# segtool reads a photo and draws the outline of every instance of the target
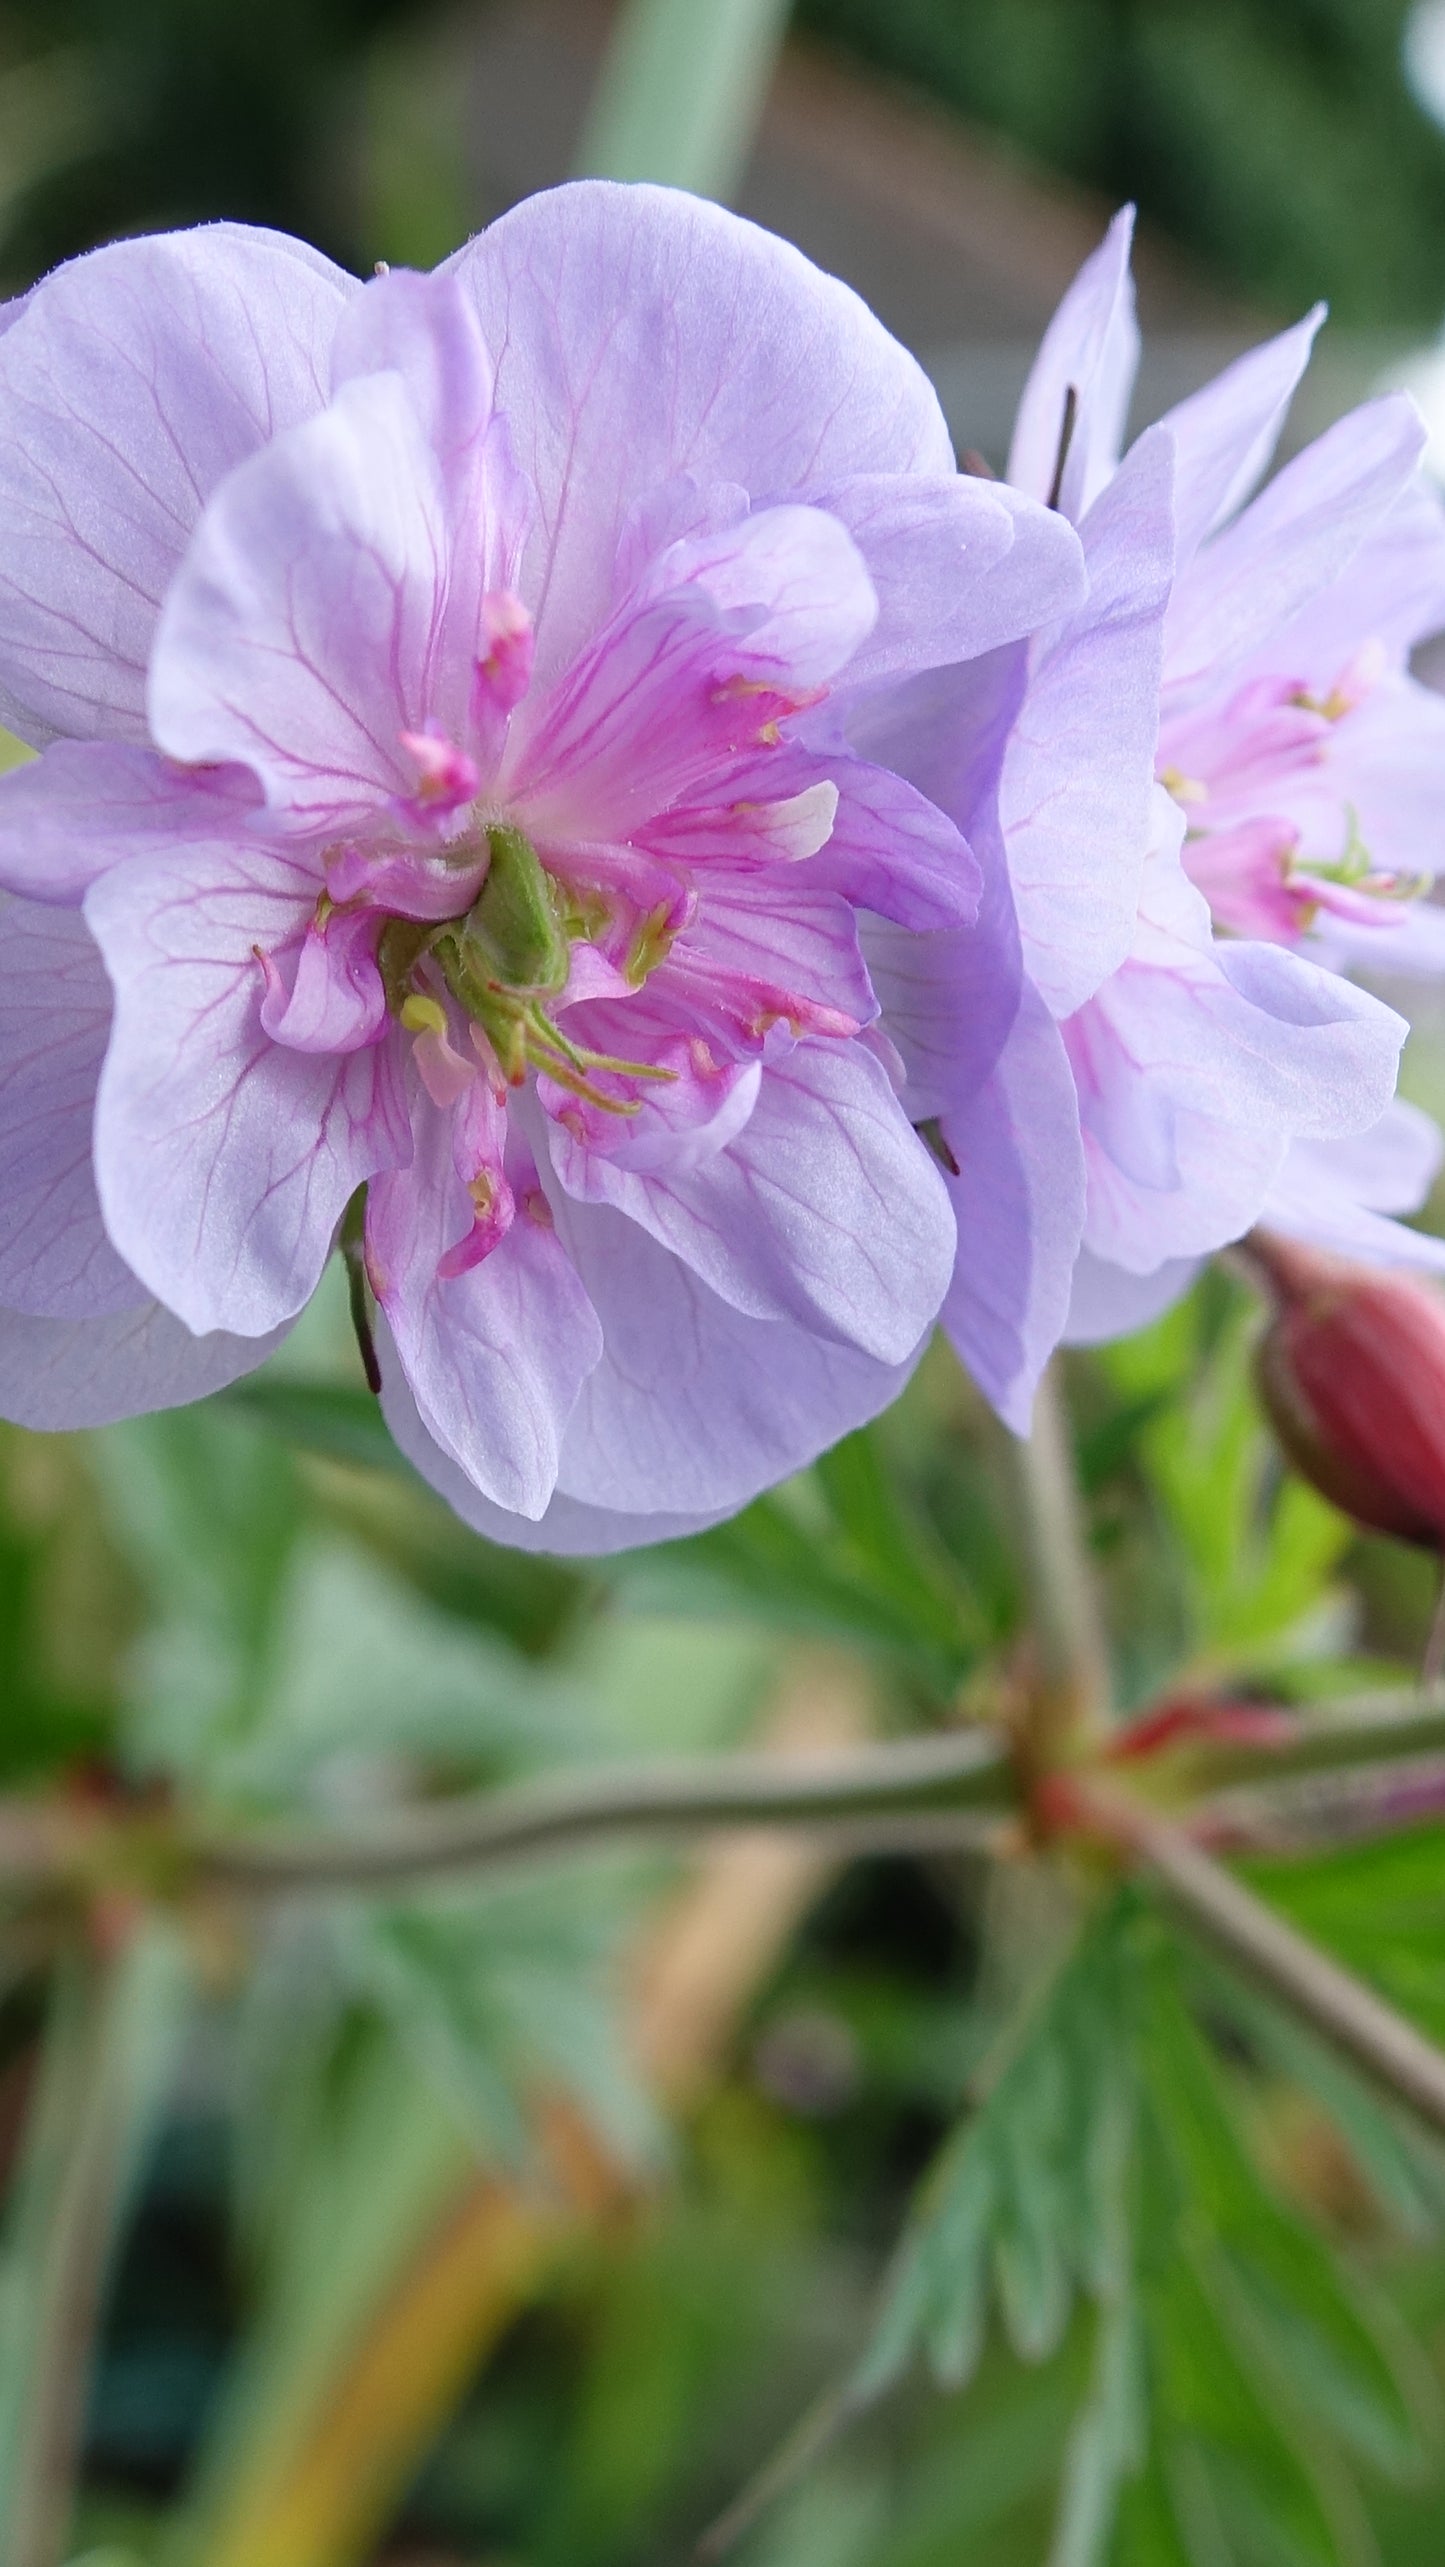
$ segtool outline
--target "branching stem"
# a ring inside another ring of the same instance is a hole
[[[1142,1862],[1183,1916],[1256,1984],[1272,1989],[1298,2015],[1439,2132],[1445,2136],[1445,2056],[1380,1996],[1299,1933],[1179,1828],[1113,1800],[1100,1806],[1125,1846]]]

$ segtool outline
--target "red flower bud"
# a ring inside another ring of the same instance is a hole
[[[1267,1282],[1276,1307],[1256,1356],[1258,1386],[1276,1434],[1293,1464],[1326,1498],[1361,1524],[1438,1551],[1445,1550],[1445,1300],[1413,1275],[1373,1269],[1266,1232],[1254,1232],[1242,1247]]]

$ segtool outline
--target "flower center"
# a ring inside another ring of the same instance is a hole
[[[545,1003],[565,990],[572,966],[567,928],[589,926],[542,864],[529,837],[509,823],[487,826],[488,870],[468,911],[437,923],[391,918],[379,937],[378,962],[390,1010],[413,1033],[444,1033],[446,1018],[435,976],[487,1043],[506,1084],[519,1087],[532,1068],[585,1101],[615,1114],[638,1113],[638,1100],[616,1097],[596,1085],[598,1075],[667,1082],[675,1073],[574,1045],[562,1031]]]

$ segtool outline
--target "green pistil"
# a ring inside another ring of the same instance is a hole
[[[594,1083],[598,1074],[670,1082],[674,1073],[577,1047],[561,1031],[543,1003],[564,989],[570,970],[569,930],[575,918],[596,927],[595,904],[574,903],[554,885],[526,835],[512,827],[496,823],[487,829],[489,868],[477,898],[465,916],[431,925],[392,919],[379,938],[378,958],[390,1009],[413,1030],[427,1030],[422,1008],[438,1004],[414,985],[413,974],[429,957],[453,998],[485,1033],[508,1084],[520,1085],[531,1067],[585,1102],[612,1113],[634,1115],[639,1103],[610,1096]]]

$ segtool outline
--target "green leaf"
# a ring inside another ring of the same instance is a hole
[[[1248,1874],[1267,1897],[1302,1929],[1384,1993],[1438,2042],[1445,2042],[1445,1827],[1435,1823],[1350,1844],[1325,1853],[1255,1862]]]
[[[1129,2082],[1127,1900],[1095,1919],[1021,2023],[1010,2028],[992,2074],[985,2063],[981,2100],[930,2170],[904,2241],[878,2329],[859,2376],[859,2395],[876,2395],[921,2351],[944,2386],[963,2386],[976,2367],[992,2302],[1017,2353],[1041,2361],[1058,2346],[1079,2289],[1089,2287],[1101,2253],[1098,2181],[1118,2157],[1116,2117]]]
[[[1418,2406],[1362,2290],[1320,2238],[1268,2191],[1246,2149],[1221,2079],[1174,1986],[1164,1984],[1150,2009],[1145,2053],[1151,2110],[1175,2164],[1180,2196],[1195,2227],[1209,2238],[1212,2267],[1237,2314],[1238,2326],[1314,2418],[1326,2422],[1359,2457],[1388,2473],[1408,2475],[1424,2460]]]
[[[264,1373],[244,1379],[217,1396],[212,1405],[246,1420],[296,1449],[338,1463],[410,1474],[411,1469],[392,1438],[375,1396],[359,1385],[293,1378],[281,1373]]]

